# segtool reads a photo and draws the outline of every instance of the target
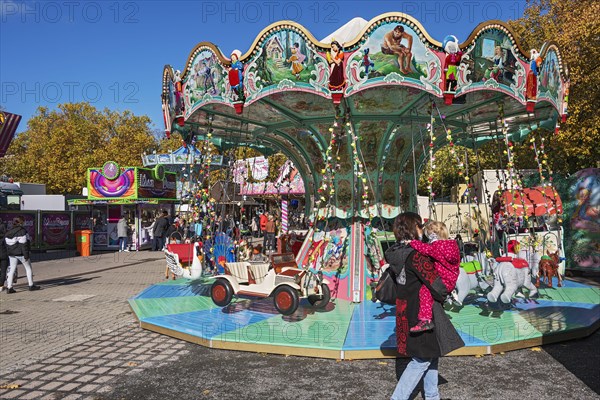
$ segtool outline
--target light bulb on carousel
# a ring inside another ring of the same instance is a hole
[[[311,244],[314,240],[314,235],[319,232],[318,221],[326,220],[330,209],[329,205],[324,215],[320,217],[320,211],[322,206],[329,199],[329,201],[335,192],[334,179],[335,169],[332,161],[333,157],[332,154],[333,148],[336,143],[336,129],[338,126],[338,120],[337,116],[329,130],[331,136],[329,144],[326,150],[325,157],[326,163],[325,168],[321,169],[322,177],[321,185],[317,190],[318,198],[315,204],[313,215],[311,219],[313,226],[313,236],[308,238]],[[328,193],[328,198],[324,195]]]

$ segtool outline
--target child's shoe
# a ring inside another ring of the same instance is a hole
[[[410,332],[416,333],[419,332],[423,332],[431,330],[434,328],[434,323],[430,320],[419,320],[418,324],[411,328],[410,327]]]

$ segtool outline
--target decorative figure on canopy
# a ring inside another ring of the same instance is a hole
[[[565,123],[567,118],[568,112],[568,107],[569,87],[569,83],[567,82],[566,81],[565,85],[563,97],[563,102],[561,116],[561,120],[564,124]]]
[[[162,106],[163,116],[165,127],[165,134],[168,140],[169,138],[170,140],[171,128],[171,121],[167,99],[163,95],[163,101]]]
[[[527,107],[527,111],[532,112],[533,110],[534,104],[537,99],[537,81],[540,67],[542,63],[542,59],[536,49],[532,49],[530,52],[530,69],[527,76],[526,85],[526,98],[528,101]]]
[[[342,50],[342,47],[338,41],[334,40],[331,43],[331,48],[327,55],[327,60],[330,66],[330,70],[329,89],[335,91],[343,90],[346,84],[346,82],[343,65],[344,59],[344,54]]]
[[[413,37],[407,33],[402,25],[397,25],[393,30],[385,34],[381,48],[381,52],[384,54],[390,55],[394,54],[398,56],[398,67],[403,74],[410,74],[411,72],[412,51]],[[401,44],[402,40],[407,40],[407,46]]]
[[[231,57],[231,65],[228,73],[229,83],[233,92],[234,96],[234,104],[237,114],[241,114],[243,110],[244,97],[243,78],[243,65],[240,59],[241,55],[241,51],[236,49],[232,52]]]
[[[211,87],[210,94],[216,94],[217,92],[212,74],[212,70],[207,61],[206,60],[202,62],[202,68],[199,72],[203,79],[204,93],[207,93]]]
[[[236,94],[239,100],[243,100],[243,65],[239,59],[241,56],[241,50],[234,50],[231,55],[231,64],[228,75],[229,79],[229,83],[232,89]]]
[[[180,70],[176,70],[174,75],[175,93],[175,111],[176,115],[180,115],[184,113],[185,109],[184,110],[183,95],[183,89],[182,85],[181,72]]]
[[[291,50],[292,55],[291,55],[287,62],[291,63],[291,72],[295,75],[296,79],[300,79],[300,72],[304,70],[303,63],[307,56],[301,53],[299,43],[295,42]]]
[[[338,41],[332,39],[330,51],[327,54],[327,60],[330,66],[329,89],[333,92],[338,92],[333,95],[333,100],[334,104],[339,104],[342,96],[342,90],[346,87],[346,82],[344,70],[344,54],[342,47]]]
[[[460,50],[458,40],[453,34],[445,37],[444,42],[443,40],[444,49],[447,54],[444,67],[446,83],[445,87],[445,91],[456,91],[458,71],[458,67],[461,61],[463,53]]]
[[[458,39],[453,35],[449,35],[444,38],[443,45],[444,49],[447,54],[444,65],[445,76],[445,85],[444,89],[446,93],[444,94],[445,104],[450,105],[452,104],[455,92],[457,88],[458,69],[463,55],[462,51],[460,51]]]
[[[370,68],[374,68],[374,63],[370,58],[369,54],[370,50],[371,49],[367,48],[363,50],[363,59],[362,63],[365,68],[365,75],[368,76]]]

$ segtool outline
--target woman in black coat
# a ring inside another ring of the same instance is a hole
[[[447,293],[445,286],[436,272],[432,259],[415,251],[408,243],[412,240],[419,240],[422,236],[422,221],[419,215],[411,212],[405,212],[397,216],[394,225],[394,232],[397,242],[386,251],[385,257],[396,277],[397,284],[396,317],[396,336],[398,353],[402,356],[408,356],[412,358],[402,375],[392,396],[392,400],[408,399],[419,382],[423,377],[425,398],[433,400],[439,399],[438,382],[438,362],[440,357],[465,345],[441,307]],[[419,307],[419,290],[424,285],[428,287],[435,301],[433,309],[433,320],[435,326],[433,330],[417,333],[411,333],[408,328],[417,324]]]

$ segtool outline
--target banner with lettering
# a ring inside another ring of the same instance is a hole
[[[42,245],[53,246],[64,246],[69,242],[71,229],[71,219],[69,213],[42,213],[42,224],[41,228],[42,238]]]
[[[13,219],[17,216],[22,216],[24,219],[24,226],[31,240],[31,244],[35,243],[36,237],[36,217],[35,213],[8,212],[0,214],[0,218],[6,226],[7,230],[13,228]]]
[[[83,230],[87,229],[91,230],[92,228],[92,219],[89,212],[75,212],[74,215],[74,230]]]
[[[245,160],[237,160],[234,165],[233,178],[234,183],[241,184],[247,180],[248,171],[247,166],[247,161]]]
[[[263,156],[252,158],[247,160],[249,166],[251,170],[252,178],[259,181],[266,179],[268,175],[269,164],[268,163],[268,159]]]
[[[157,179],[154,175],[151,169],[138,168],[138,190],[137,199],[144,199],[154,198],[167,199],[177,199],[177,181],[175,173],[165,172],[163,179]]]

